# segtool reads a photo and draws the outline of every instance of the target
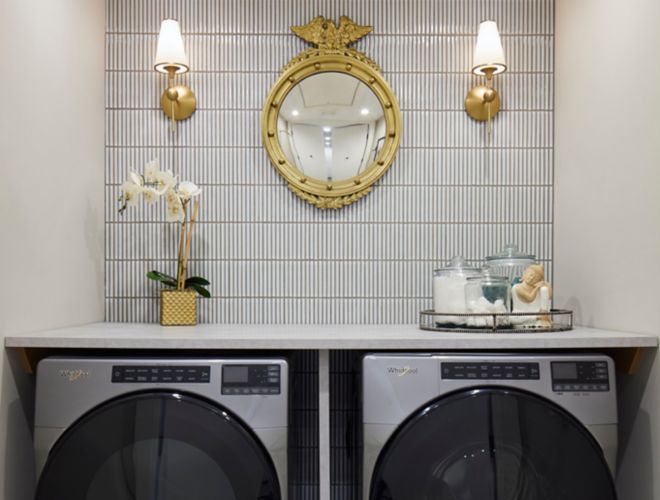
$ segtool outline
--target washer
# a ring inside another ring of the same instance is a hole
[[[598,355],[511,355],[371,354],[363,358],[363,500],[409,500],[413,499],[464,500],[615,500],[616,495],[613,476],[617,446],[617,418],[614,363],[609,357]]]
[[[286,500],[287,469],[288,366],[284,359],[192,359],[46,358],[38,364],[34,436],[39,480],[35,500],[218,500]]]

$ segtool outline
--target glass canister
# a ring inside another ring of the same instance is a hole
[[[433,287],[433,302],[435,312],[440,313],[463,314],[467,312],[465,302],[465,287],[468,277],[479,276],[480,272],[477,268],[469,267],[466,263],[462,256],[455,256],[446,267],[434,270]],[[441,320],[456,324],[461,324],[460,318],[454,317],[448,317]]]
[[[511,285],[507,276],[494,275],[491,269],[484,268],[479,276],[469,277],[465,286],[465,301],[468,312],[473,313],[505,313],[510,312]]]
[[[486,263],[492,273],[496,275],[508,277],[510,286],[521,282],[523,273],[529,266],[537,263],[535,255],[520,252],[517,245],[513,244],[507,244],[502,252],[486,257]]]

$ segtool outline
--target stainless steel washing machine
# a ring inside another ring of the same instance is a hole
[[[372,354],[363,359],[363,500],[575,500],[615,500],[616,494],[613,479],[617,446],[617,418],[614,365],[609,357],[597,355]]]
[[[202,359],[48,358],[39,363],[37,373],[35,443],[39,480],[35,500],[218,500],[286,500],[287,468],[288,365],[284,359]]]

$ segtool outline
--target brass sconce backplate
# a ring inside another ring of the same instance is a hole
[[[170,119],[173,118],[178,121],[187,119],[193,114],[196,109],[196,99],[195,95],[191,89],[184,85],[174,85],[164,91],[161,97],[160,102],[161,107],[165,113]],[[172,100],[170,97],[172,91],[176,92]],[[171,115],[174,111],[174,116]]]
[[[485,85],[478,85],[469,90],[465,100],[465,108],[469,116],[475,120],[480,121],[487,121],[495,116],[498,112],[500,108],[500,98],[498,93],[492,88]],[[493,94],[490,106],[486,98],[487,92],[492,92]]]

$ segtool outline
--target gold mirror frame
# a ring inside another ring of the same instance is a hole
[[[338,209],[351,204],[369,193],[374,183],[384,175],[393,162],[399,147],[401,131],[401,116],[396,96],[380,73],[380,67],[365,54],[346,46],[372,31],[372,26],[359,26],[346,16],[341,16],[338,28],[332,20],[319,16],[304,26],[292,26],[290,30],[305,40],[318,46],[304,51],[289,61],[282,70],[282,74],[269,92],[262,114],[262,139],[271,162],[288,184],[290,190],[304,200],[320,209]],[[385,141],[375,160],[359,175],[338,181],[329,182],[306,177],[288,160],[279,142],[277,130],[277,121],[281,104],[292,89],[305,78],[325,72],[336,72],[352,76],[365,83],[377,97],[382,107],[386,122]]]

